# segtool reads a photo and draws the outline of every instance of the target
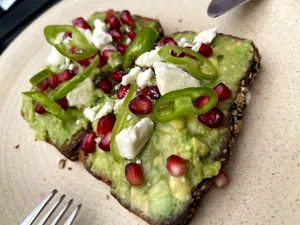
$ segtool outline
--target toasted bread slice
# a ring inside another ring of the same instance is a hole
[[[219,162],[222,166],[228,161],[235,139],[242,126],[243,113],[247,106],[247,102],[249,99],[249,89],[259,71],[260,65],[260,56],[258,50],[251,41],[228,35],[218,34],[215,40],[211,43],[211,47],[217,51],[217,48],[222,47],[218,41],[221,39],[225,39],[233,45],[228,45],[228,51],[236,45],[247,43],[249,44],[249,48],[244,51],[237,54],[249,54],[245,51],[251,51],[251,57],[246,61],[247,68],[241,69],[240,74],[234,85],[233,95],[229,103],[225,105],[227,113],[226,111],[225,123],[223,127],[224,131],[221,138],[218,142],[217,150],[211,157],[212,161]],[[191,219],[195,211],[195,208],[203,193],[209,188],[212,183],[212,177],[205,178],[199,183],[193,186],[190,194],[192,197],[187,201],[183,201],[180,210],[165,216],[157,217],[152,216],[151,213],[145,211],[131,201],[132,196],[127,199],[112,190],[119,184],[119,181],[109,176],[107,172],[95,169],[93,164],[93,160],[88,159],[93,156],[90,156],[80,149],[79,158],[88,172],[98,179],[106,183],[112,187],[111,193],[119,202],[123,206],[131,212],[153,225],[183,225],[188,223]],[[179,32],[172,35],[177,41],[183,36],[188,38],[188,37],[191,32]],[[221,70],[220,66],[223,64],[217,61],[222,61],[223,59],[221,54],[215,57],[215,65]],[[109,161],[106,165],[111,167],[114,166],[113,161]],[[114,168],[114,170],[118,170],[121,168]],[[147,190],[146,186],[141,187]],[[111,153],[102,153],[106,155]],[[126,191],[130,193],[130,189]],[[126,194],[125,190],[122,194]],[[100,158],[97,159],[101,162]],[[120,166],[124,166],[122,163]],[[98,149],[97,151],[102,151]],[[121,169],[121,171],[126,171]]]
[[[50,133],[46,126],[44,128],[42,137],[37,136],[37,139],[43,140],[56,147],[58,151],[62,153],[65,157],[73,161],[78,160],[78,150],[83,136],[86,134],[87,130],[91,130],[91,123],[90,125],[87,120],[85,121],[81,121],[83,126],[79,129],[77,125],[76,128],[69,129],[68,135],[67,132],[63,134],[64,138],[62,141],[58,141],[53,138],[58,136],[62,127],[58,129],[53,129]],[[159,21],[157,20],[137,15],[133,15],[133,17],[136,22],[136,26],[145,27],[149,26],[155,28],[159,33],[159,37],[163,37],[163,30],[161,25]],[[27,105],[24,99],[22,108],[21,113],[24,119],[28,121],[31,118],[35,116],[34,109],[34,104],[27,99]],[[91,27],[93,27],[93,23],[95,19],[99,19],[104,20],[106,12],[97,12],[92,15],[88,21]],[[55,120],[54,116],[48,115],[49,119],[54,119],[56,124],[56,122],[60,123],[59,120]],[[41,128],[37,125],[31,126],[32,129],[37,130]],[[26,112],[28,113],[24,113],[24,107],[26,107]],[[43,119],[39,118],[42,124]],[[116,14],[120,14],[117,11]]]

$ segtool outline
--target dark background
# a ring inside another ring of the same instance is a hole
[[[62,0],[17,0],[12,7],[5,11],[0,7],[0,56],[5,49],[20,32],[34,20],[40,16],[44,12],[55,4]]]

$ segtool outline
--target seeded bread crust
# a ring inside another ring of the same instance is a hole
[[[223,165],[227,162],[232,152],[232,148],[236,137],[242,127],[242,123],[243,113],[247,106],[246,100],[246,96],[249,91],[250,87],[258,73],[260,68],[260,63],[261,57],[258,50],[254,44],[252,44],[254,51],[253,56],[249,63],[249,68],[245,75],[241,80],[238,86],[238,90],[234,100],[231,105],[229,109],[228,109],[231,115],[226,122],[226,124],[229,128],[228,132],[225,135],[218,154],[213,158],[217,161],[220,161]],[[192,203],[187,206],[180,214],[174,215],[168,219],[163,221],[155,221],[151,218],[145,217],[139,209],[135,209],[130,206],[130,204],[123,203],[116,195],[112,194],[119,202],[120,204],[134,214],[138,216],[150,224],[155,225],[186,225],[191,219],[195,213],[195,209],[201,197],[209,188],[212,183],[212,179],[211,178],[205,179],[192,190]],[[87,164],[87,154],[80,150],[79,153],[79,158],[88,172],[92,174],[93,176],[111,186],[111,182],[108,178],[99,176],[99,175],[93,173],[90,168]],[[235,39],[240,40],[246,40],[240,38],[228,35],[222,34],[218,34],[220,35],[229,36]]]
[[[67,158],[73,161],[77,161],[78,159],[78,155],[80,143],[83,137],[87,132],[87,130],[83,129],[82,128],[79,132],[74,135],[73,136],[68,144],[65,144],[61,146],[56,145],[52,140],[48,139],[46,142],[52,145]],[[140,16],[143,21],[148,22],[156,21],[157,22],[157,26],[155,28],[159,33],[159,38],[163,37],[164,33],[163,34],[163,29],[159,21],[154,19],[149,18]],[[22,107],[21,114],[24,119],[23,107],[22,105]],[[92,130],[90,126],[88,130]]]

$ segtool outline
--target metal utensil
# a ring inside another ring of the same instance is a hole
[[[213,0],[210,4],[207,11],[208,16],[209,16],[213,18],[217,17],[234,8],[251,0]]]

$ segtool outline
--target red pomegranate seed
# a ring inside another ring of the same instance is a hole
[[[79,27],[83,29],[91,29],[90,25],[81,17],[74,19],[72,21],[73,26]]]
[[[130,163],[125,166],[125,175],[128,182],[133,186],[138,186],[142,184],[143,184],[144,180],[143,170],[141,165],[136,163]]]
[[[180,58],[185,57],[189,57],[193,59],[197,59],[195,57],[190,54],[186,52],[180,52],[182,53],[178,54],[178,57],[182,57]]]
[[[38,84],[36,88],[38,91],[43,92],[47,90],[49,86],[49,81],[47,77],[46,79],[45,79]]]
[[[41,104],[37,103],[35,106],[35,110],[38,114],[42,114],[46,113],[46,110],[44,108]]]
[[[177,42],[171,37],[165,37],[162,42],[163,42],[164,45],[173,45],[177,46]]]
[[[63,36],[63,40],[67,39],[68,38],[72,38],[72,33],[70,32],[65,32]]]
[[[123,55],[124,55],[127,49],[127,46],[123,44],[118,44],[117,46],[117,50]]]
[[[88,133],[84,136],[81,144],[81,148],[87,153],[91,153],[95,152],[96,148],[96,142],[95,140],[97,136],[96,135],[94,132],[89,132],[91,133]]]
[[[130,84],[129,84],[125,86],[121,85],[120,86],[117,92],[117,95],[118,99],[123,99],[127,94],[130,87]]]
[[[141,90],[136,94],[138,95],[142,95],[148,97],[152,99],[159,99],[161,95],[160,94],[159,90],[157,86],[149,86],[151,87],[147,87]]]
[[[229,179],[226,173],[222,171],[220,171],[218,175],[212,178],[212,182],[216,184],[215,185],[219,188],[222,188],[226,186],[228,184],[229,180]]]
[[[186,161],[180,157],[176,155],[171,155],[167,160],[167,164],[166,166],[169,172],[172,176],[179,177],[184,175],[186,171]]]
[[[132,17],[130,12],[127,10],[123,10],[120,15],[120,18],[123,23],[128,25],[131,26],[134,24],[134,21]]]
[[[72,75],[70,71],[69,70],[65,70],[65,71],[58,75],[58,79],[60,83],[70,80],[72,77]]]
[[[111,17],[116,15],[114,10],[113,9],[109,9],[106,13],[106,17],[104,21],[106,23],[108,23],[108,19]]]
[[[134,98],[134,99],[130,101],[129,106],[129,110],[134,114],[150,114],[152,111],[152,102],[146,97],[142,95],[140,95]]]
[[[120,83],[122,80],[123,75],[124,77],[124,72],[122,71],[118,71],[116,72],[112,72],[112,79],[118,83]]]
[[[108,24],[110,25],[110,29],[112,29],[119,28],[121,24],[120,23],[119,19],[115,16],[112,16],[108,18]]]
[[[110,151],[111,135],[111,132],[108,132],[108,134],[107,132],[101,140],[98,146],[101,150],[109,152],[107,151]]]
[[[102,53],[102,55],[105,61],[107,62],[108,61],[111,54],[117,52],[115,50],[111,50],[107,49],[108,50],[104,50]]]
[[[217,128],[221,126],[223,122],[224,117],[224,113],[220,110],[217,108],[213,108],[213,109],[206,113],[198,116],[198,120],[208,127],[213,128]]]
[[[59,84],[59,80],[57,76],[53,74],[48,78],[49,80],[49,84],[50,88],[55,89]]]
[[[85,58],[87,59],[82,59],[77,61],[79,64],[86,67],[90,65],[90,63],[91,63],[89,58]]]
[[[200,47],[198,52],[205,57],[211,57],[213,52],[212,48],[210,46],[203,43],[202,43],[201,47]]]
[[[133,30],[130,30],[127,34],[128,38],[130,38],[132,40],[135,38],[136,34],[137,33]]]
[[[113,40],[117,41],[121,41],[123,37],[122,38],[122,34],[120,30],[118,29],[111,29],[113,30],[109,30],[108,33],[112,36]]]
[[[99,59],[97,67],[101,67],[105,65],[107,61],[105,57],[100,54],[97,55],[99,55]],[[92,56],[94,57],[89,58],[89,63],[93,63],[94,60],[96,56]]]
[[[196,107],[199,108],[201,108],[209,102],[209,98],[206,96],[201,96],[197,98],[195,104],[196,102]]]
[[[63,109],[67,109],[68,107],[68,102],[66,98],[67,97],[65,97],[61,99],[56,101],[56,103],[60,105]]]
[[[96,87],[101,89],[104,93],[110,93],[111,89],[112,89],[112,85],[111,84],[107,79],[103,78],[97,81],[96,82]]]
[[[232,94],[232,92],[225,84],[221,83],[220,83],[214,87],[214,89],[216,93],[218,96],[218,102],[221,102],[226,100],[230,98],[231,98]]]
[[[109,132],[111,132],[115,123],[116,119],[115,115],[112,113],[109,114],[99,119],[98,123],[97,124],[97,134],[100,136],[102,136]]]

